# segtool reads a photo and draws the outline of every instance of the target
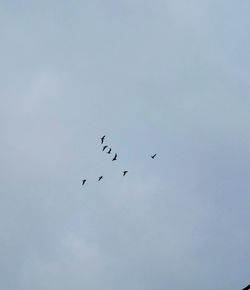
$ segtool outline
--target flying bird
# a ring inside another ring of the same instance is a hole
[[[155,154],[150,157],[153,159],[155,158],[157,154]]]
[[[102,151],[106,151],[104,150],[109,146],[105,145],[105,147],[104,145]]]
[[[107,153],[110,154],[111,154],[111,147]]]
[[[86,179],[82,180],[82,185],[84,185],[86,181]]]
[[[99,182],[102,178],[103,180],[103,176],[100,176],[98,179]]]
[[[101,143],[102,145],[106,136],[105,134],[101,139]]]
[[[114,158],[111,160],[113,161],[117,160],[117,154],[115,154]]]
[[[123,176],[125,176],[128,172],[129,171],[123,171]]]
[[[250,283],[249,285],[242,289],[243,290],[249,290],[250,288]]]

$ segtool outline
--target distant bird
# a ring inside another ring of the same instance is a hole
[[[250,288],[250,283],[248,286],[242,289],[243,290],[249,290]]]
[[[105,134],[101,139],[101,143],[102,145],[106,136]]]
[[[111,160],[113,161],[117,160],[117,154],[115,154],[114,158]]]
[[[103,180],[103,176],[100,176],[98,179],[99,182],[102,178]]]
[[[129,171],[123,171],[123,176],[125,176],[128,172]]]
[[[107,153],[110,154],[111,154],[111,147]]]
[[[155,154],[150,157],[153,159],[155,158],[157,154]]]
[[[104,145],[102,151],[106,151],[104,150],[109,146],[105,145],[105,147]]]
[[[82,185],[84,185],[86,181],[86,180],[85,178],[82,182]]]

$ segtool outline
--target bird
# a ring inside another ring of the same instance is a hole
[[[128,172],[129,171],[123,171],[123,176],[125,176]]]
[[[107,153],[110,154],[111,154],[111,147]]]
[[[84,185],[86,181],[86,179],[82,180],[82,185]]]
[[[157,154],[155,154],[150,157],[153,159],[155,158]]]
[[[249,285],[242,289],[242,290],[246,290],[250,289],[250,283]]]
[[[103,147],[102,151],[103,151],[109,146],[106,145],[104,146]]]
[[[103,176],[100,176],[98,179],[99,182],[102,178],[103,180]]]
[[[113,161],[117,160],[117,154],[115,154],[114,158],[111,160]]]
[[[106,136],[105,134],[101,139],[101,143],[102,145]]]

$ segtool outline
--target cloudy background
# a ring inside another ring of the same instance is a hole
[[[200,0],[106,0],[51,0],[35,1],[1,0],[0,5],[0,75],[1,79],[0,96],[0,288],[4,290],[165,290],[219,290],[240,289],[250,282],[249,260],[250,254],[250,89],[249,81],[250,65],[250,1]],[[119,154],[117,162],[111,162],[109,156],[101,151],[99,137],[107,135],[106,142]],[[126,168],[129,172],[125,179],[120,174]],[[104,182],[97,183],[98,175],[104,175]],[[153,162],[149,156],[155,152],[159,153]],[[87,183],[83,188],[80,181],[87,177]]]

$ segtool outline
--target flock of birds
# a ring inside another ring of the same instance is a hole
[[[104,153],[107,148],[108,148],[107,154],[111,154],[112,150],[112,148],[109,148],[107,144],[106,146],[104,143],[106,135],[105,135],[100,138],[101,140],[101,145],[103,145],[102,150]],[[115,153],[112,159],[112,161],[116,161],[117,159],[117,153]],[[124,170],[123,172],[123,176],[125,176],[128,172],[128,170]],[[87,179],[83,179],[82,181],[82,185],[84,185],[86,183]],[[151,156],[149,156],[153,159],[155,159],[155,158],[157,154],[156,153]],[[99,176],[98,178],[98,182],[102,180],[103,178],[103,176]]]

